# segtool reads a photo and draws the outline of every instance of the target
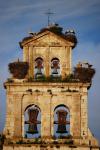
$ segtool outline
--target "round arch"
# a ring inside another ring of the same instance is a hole
[[[40,54],[36,54],[34,58],[34,61],[38,58],[42,59],[44,62],[45,58],[44,56]]]
[[[24,111],[24,137],[27,138],[36,138],[40,136],[41,134],[41,110],[38,106],[34,104],[31,104],[27,106]]]
[[[22,108],[22,115],[24,115],[26,109],[31,106],[34,105],[39,109],[40,109],[41,114],[42,113],[41,106],[38,102],[37,104],[37,101],[33,102],[32,101],[33,98],[31,98],[29,99],[30,98],[26,95],[25,94],[23,101],[24,99],[24,102]],[[28,102],[27,100],[28,99]]]
[[[60,63],[60,59],[57,57],[52,57],[51,61],[56,60],[58,60]]]
[[[27,106],[26,107],[24,110],[24,112],[30,107],[34,105],[36,107],[40,110],[41,113],[41,110],[39,106],[35,104],[30,104]]]
[[[54,109],[54,136],[58,137],[62,137],[70,135],[70,112],[69,107],[64,104],[61,104],[57,105]]]
[[[59,104],[54,108],[54,112],[57,108],[62,107],[64,107],[68,109],[70,111],[69,107],[67,105],[63,104]]]

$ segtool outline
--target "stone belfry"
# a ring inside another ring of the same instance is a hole
[[[36,142],[35,139],[39,139],[38,144],[44,142],[45,146],[48,142],[47,148],[48,150],[52,147],[49,145],[55,143],[55,138],[58,145],[59,143],[60,149],[66,149],[70,150],[72,148],[68,148],[69,144],[74,145],[73,149],[80,146],[79,150],[85,147],[86,150],[91,146],[96,148],[94,149],[98,149],[98,144],[96,140],[91,133],[88,127],[88,110],[87,106],[88,100],[88,91],[91,85],[93,74],[94,76],[95,71],[89,63],[81,63],[80,61],[74,69],[72,69],[72,51],[75,47],[77,43],[77,39],[74,30],[69,30],[63,33],[62,28],[58,24],[54,24],[42,29],[37,33],[30,33],[29,37],[25,37],[20,43],[23,53],[23,61],[12,62],[8,65],[10,73],[12,74],[12,77],[7,80],[4,84],[6,90],[7,100],[7,107],[6,122],[4,130],[4,133],[6,137],[6,143],[8,139],[13,143],[17,143],[21,138],[22,142],[27,142],[27,140],[33,142],[32,149],[40,149],[35,147],[34,143]],[[56,149],[54,144],[51,149]],[[4,149],[7,148],[5,144]],[[23,148],[26,150],[27,146]]]

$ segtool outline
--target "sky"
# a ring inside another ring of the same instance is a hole
[[[22,59],[22,50],[19,46],[19,42],[25,37],[28,36],[29,31],[37,32],[48,24],[46,12],[50,9],[54,13],[50,18],[50,23],[57,23],[64,28],[64,33],[68,29],[74,29],[77,37],[78,41],[77,47],[73,51],[73,67],[80,61],[87,61],[92,64],[96,71],[96,73],[93,79],[92,86],[89,91],[88,98],[88,121],[89,127],[96,138],[100,139],[100,99],[99,101],[100,95],[100,67],[99,68],[100,62],[99,63],[100,55],[100,0],[0,0],[0,131],[2,131],[5,123],[6,109],[6,92],[3,86],[4,81],[11,76],[10,75],[8,69],[8,64],[13,61],[17,60],[18,58]]]

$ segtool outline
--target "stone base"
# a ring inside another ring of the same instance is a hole
[[[57,149],[62,150],[100,150],[100,147],[96,147],[95,145],[95,147],[91,146],[82,146],[72,145],[68,145],[54,144],[48,144],[50,145],[44,144],[33,144],[35,145],[29,144],[24,144],[26,145],[19,144],[15,145],[11,144],[13,145],[5,145],[3,146],[3,150],[20,150],[18,149],[23,150],[59,150]]]
[[[71,139],[73,138],[65,139],[60,139],[46,138],[48,139],[43,138],[31,139],[22,139],[14,138],[12,139],[5,139],[4,145],[3,146],[3,150],[58,150],[56,149],[65,150],[100,150],[100,148],[96,139],[95,138],[90,140],[91,139]]]

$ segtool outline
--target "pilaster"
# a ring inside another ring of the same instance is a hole
[[[41,109],[42,107],[41,116],[41,136],[44,137],[50,137],[51,135],[51,106],[52,106],[50,97],[52,97],[50,95],[46,94],[45,93],[43,97],[42,97],[44,100],[45,101],[43,105],[41,102]]]
[[[7,138],[13,137],[14,135],[14,105],[13,98],[14,98],[12,93],[11,92],[7,92],[7,105],[6,118],[6,124],[4,130],[4,134],[5,134]]]
[[[81,136],[83,137],[87,137],[88,135],[88,121],[87,112],[88,114],[87,109],[87,104],[88,106],[87,101],[87,93],[84,93],[81,97]]]
[[[23,49],[23,60],[24,62],[28,62],[29,60],[29,55],[28,46],[24,46]]]
[[[33,72],[34,68],[33,63],[33,46],[31,44],[29,47],[29,77],[33,77]]]
[[[51,61],[49,57],[50,57],[50,47],[47,47],[47,49],[45,61],[45,67],[44,65],[46,77],[49,77],[51,75],[51,71],[50,73],[51,69],[50,71],[51,67]]]
[[[69,72],[71,75],[72,71],[72,47],[69,47],[69,70],[70,70]]]

